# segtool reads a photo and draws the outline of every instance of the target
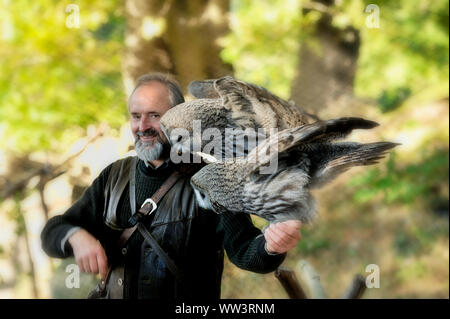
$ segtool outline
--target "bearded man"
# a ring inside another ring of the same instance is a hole
[[[296,245],[300,238],[300,222],[290,221],[271,225],[264,233],[254,226],[248,214],[219,214],[201,209],[197,204],[195,195],[190,183],[190,174],[181,174],[175,179],[171,178],[178,169],[170,160],[170,146],[159,126],[160,117],[170,108],[184,101],[180,88],[169,76],[160,74],[147,74],[138,79],[136,87],[128,100],[128,108],[137,157],[129,157],[117,161],[105,168],[87,189],[81,198],[62,215],[51,218],[43,229],[41,236],[43,249],[51,257],[64,258],[73,256],[82,271],[101,275],[102,281],[97,290],[96,298],[120,298],[131,299],[140,298],[163,299],[220,299],[220,292],[224,253],[224,248],[230,260],[240,268],[259,273],[267,273],[275,270],[283,261],[287,251]],[[136,213],[169,179],[173,181],[150,213],[138,223],[144,226],[133,232],[136,224]],[[148,241],[148,233],[154,242]]]

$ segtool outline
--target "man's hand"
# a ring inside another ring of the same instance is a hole
[[[100,272],[102,280],[104,280],[106,276],[108,267],[107,259],[105,251],[100,242],[88,232],[84,229],[80,229],[71,236],[68,241],[72,247],[75,259],[81,271],[97,274]]]
[[[266,242],[266,248],[269,253],[284,253],[296,246],[298,242],[301,238],[300,230],[301,222],[297,220],[291,220],[283,222],[272,224],[265,230],[264,235]]]

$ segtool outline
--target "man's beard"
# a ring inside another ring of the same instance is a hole
[[[143,160],[146,163],[150,162],[155,160],[162,159],[162,157],[166,152],[169,143],[164,142],[159,135],[157,131],[150,131],[148,130],[143,133],[141,132],[137,133],[138,137],[136,138],[135,145],[135,150],[139,159]],[[155,136],[158,138],[152,142],[143,142],[138,136]]]

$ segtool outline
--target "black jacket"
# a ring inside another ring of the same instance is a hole
[[[158,256],[137,231],[132,235],[123,253],[118,251],[116,244],[123,228],[130,226],[129,221],[131,214],[129,188],[129,182],[121,193],[120,200],[116,201],[117,210],[114,222],[107,215],[108,207],[113,201],[108,197],[105,205],[105,188],[112,164],[107,167],[85,192],[82,198],[78,201],[64,214],[50,219],[41,234],[43,250],[50,256],[63,258],[72,255],[71,246],[67,243],[61,248],[61,243],[69,230],[76,226],[82,227],[99,239],[105,249],[110,264],[124,266],[124,298],[181,299],[219,299],[223,264],[224,247],[230,260],[240,268],[260,273],[267,273],[275,270],[285,258],[285,254],[270,255],[264,250],[265,240],[260,230],[253,225],[248,214],[224,214],[218,215],[213,212],[203,210],[197,206],[189,176],[182,177],[177,182],[161,200],[156,211],[144,222],[152,235],[184,274],[182,282],[177,282]],[[170,162],[160,169],[147,168],[142,161],[138,161],[136,172],[136,208],[140,207],[146,198],[150,197],[176,167]],[[114,165],[121,165],[132,162],[132,156],[119,161]],[[120,174],[128,174],[127,170]]]

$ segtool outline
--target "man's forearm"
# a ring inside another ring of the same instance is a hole
[[[230,259],[235,265],[243,269],[259,273],[267,273],[275,270],[281,264],[285,257],[285,254],[269,254],[266,248],[266,240],[260,230],[254,226],[249,216],[242,214],[232,214],[224,216],[222,221],[225,232],[225,248]]]
[[[71,250],[66,248],[67,238],[80,228],[70,224],[65,221],[62,215],[51,218],[49,221],[48,221],[41,234],[42,248],[50,257],[63,258],[67,257],[71,255]]]
[[[83,228],[76,226],[75,226],[68,230],[66,234],[61,241],[61,250],[63,253],[67,250],[66,245],[67,244],[70,237],[76,232]]]

